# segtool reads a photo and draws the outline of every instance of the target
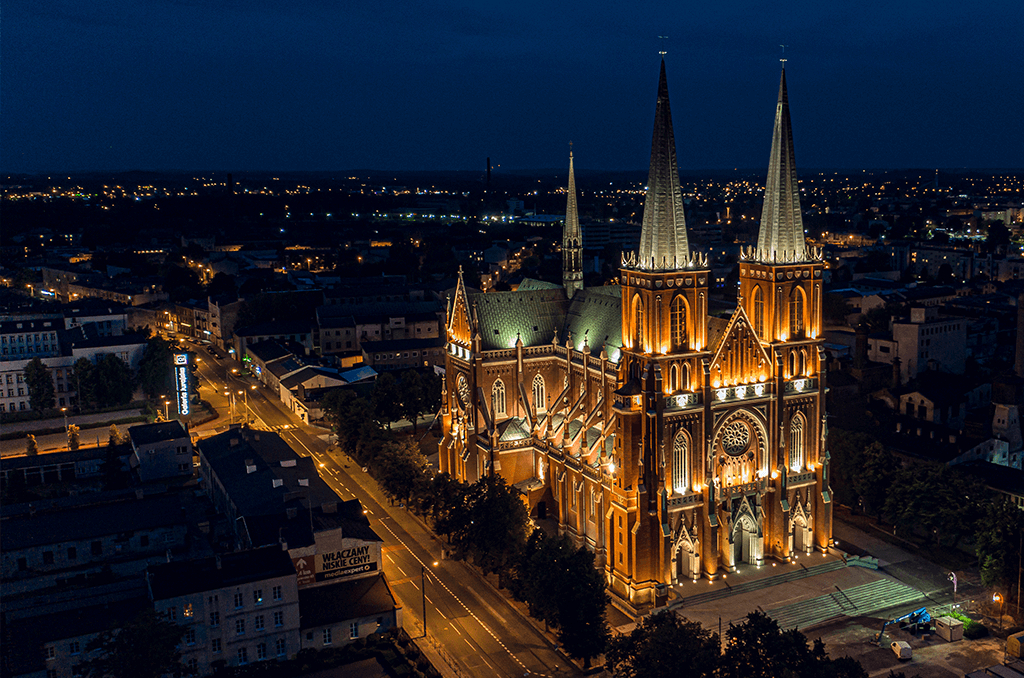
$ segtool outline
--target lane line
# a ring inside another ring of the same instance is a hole
[[[477,616],[475,612],[468,607],[448,586],[439,576],[434,575],[433,578],[435,582],[443,587],[466,611],[498,644],[509,656],[514,661],[522,668],[528,672],[533,673],[525,665],[505,644],[486,623]],[[391,533],[393,537],[404,545],[404,541],[385,523],[379,523]],[[410,549],[410,553],[425,569],[426,565],[417,554]]]

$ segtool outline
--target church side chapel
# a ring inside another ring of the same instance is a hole
[[[522,492],[534,518],[556,520],[559,529],[594,552],[612,593],[637,612],[664,603],[668,586],[717,577],[742,567],[827,549],[832,544],[825,402],[825,358],[822,348],[822,255],[804,240],[785,74],[781,77],[758,243],[741,253],[738,304],[729,320],[708,316],[710,268],[707,256],[691,248],[684,217],[665,66],[662,59],[639,251],[622,254],[620,285],[586,288],[581,271],[582,251],[572,153],[569,160],[568,201],[562,246],[563,285],[527,279],[516,291],[468,294],[461,278],[447,309],[447,350],[440,469],[468,483],[495,473]]]

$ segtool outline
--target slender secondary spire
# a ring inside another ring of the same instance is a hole
[[[771,150],[758,242],[754,259],[766,263],[788,263],[806,261],[811,258],[807,250],[803,229],[790,116],[785,70],[783,65],[780,83]]]
[[[685,267],[690,259],[683,204],[679,182],[675,142],[670,110],[665,62],[662,58],[654,126],[649,174],[644,209],[640,247],[637,262],[640,268],[652,270],[671,270]]]
[[[565,223],[563,233],[562,251],[563,255],[563,284],[568,298],[572,298],[576,291],[583,289],[582,261],[582,239],[578,216],[572,151],[570,150],[569,164],[568,193]]]

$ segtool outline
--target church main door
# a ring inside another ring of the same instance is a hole
[[[756,564],[757,560],[757,554],[755,546],[757,535],[756,529],[748,515],[744,515],[738,520],[733,532],[733,562],[735,566],[741,563]]]

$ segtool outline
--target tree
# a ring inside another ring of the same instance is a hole
[[[233,295],[237,294],[237,284],[235,276],[221,272],[217,272],[213,277],[208,284],[206,288],[206,293],[208,296],[215,297],[222,295]]]
[[[123,444],[125,441],[125,437],[118,428],[116,424],[111,424],[109,429],[108,446],[117,446]]]
[[[149,338],[139,363],[138,372],[138,384],[148,398],[152,399],[173,392],[175,386],[174,382],[173,361],[170,343],[158,335]]]
[[[100,656],[81,665],[84,675],[90,678],[155,678],[181,670],[179,645],[182,637],[182,628],[162,618],[152,608],[146,608],[135,618],[118,629],[112,629],[102,632],[85,646],[87,652],[98,651]]]
[[[520,493],[513,487],[509,486],[501,476],[487,475],[471,485],[467,497],[467,504],[470,521],[452,535],[452,541],[462,552],[472,554],[475,563],[485,574],[496,573],[502,574],[508,570],[515,554],[526,541],[529,521],[528,511]]]
[[[37,455],[39,453],[38,444],[34,435],[32,434],[28,434],[26,440],[26,455],[31,456]]]
[[[671,611],[664,610],[642,619],[629,635],[620,635],[610,640],[605,656],[613,678],[673,678],[680,675],[681,667],[685,667],[685,674],[694,678],[714,678],[719,664],[719,640],[718,635],[706,630],[698,623],[687,620]]]
[[[70,424],[67,429],[68,443],[68,448],[73,451],[79,449],[80,445],[80,437],[79,432],[80,430],[78,426],[74,424]]]
[[[96,401],[95,368],[92,362],[87,358],[82,358],[77,359],[73,366],[71,381],[74,385],[77,395],[77,401],[79,410],[90,407]]]
[[[437,533],[445,536],[451,544],[452,535],[463,530],[470,522],[470,517],[468,499],[468,486],[447,473],[440,473],[433,478],[429,495],[433,497],[429,510]]]
[[[52,409],[55,405],[55,390],[53,380],[47,367],[40,358],[36,357],[29,361],[24,368],[24,378],[28,391],[30,408],[41,415],[44,410]]]
[[[1024,513],[1007,500],[993,500],[986,503],[984,519],[979,522],[979,528],[974,541],[981,571],[981,580],[984,585],[998,588],[1007,591],[1016,586],[1020,555],[1020,544],[1021,536],[1024,532]]]
[[[135,389],[134,375],[130,367],[120,358],[113,354],[107,354],[95,365],[95,385],[97,402],[102,406],[121,405],[130,402]]]
[[[371,397],[371,401],[374,417],[381,425],[390,429],[391,423],[402,416],[401,403],[401,395],[397,381],[391,373],[384,373],[376,379]]]
[[[422,378],[417,370],[411,369],[403,373],[400,385],[401,395],[400,410],[403,418],[412,423],[414,435],[418,431],[417,420],[424,411],[424,405],[425,397]]]
[[[776,678],[780,677],[813,678],[824,676],[839,678],[866,678],[867,674],[858,662],[845,658],[836,662],[829,659],[820,640],[814,643],[813,649],[808,647],[807,638],[796,629],[782,630],[776,621],[759,611],[748,613],[747,619],[739,625],[730,624],[726,649],[721,659],[720,678]]]
[[[574,550],[557,571],[560,583],[557,600],[558,616],[558,640],[571,657],[584,660],[584,669],[589,669],[592,659],[601,655],[606,649],[610,634],[606,618],[606,610],[609,600],[602,573],[594,567],[594,554],[583,546]]]

